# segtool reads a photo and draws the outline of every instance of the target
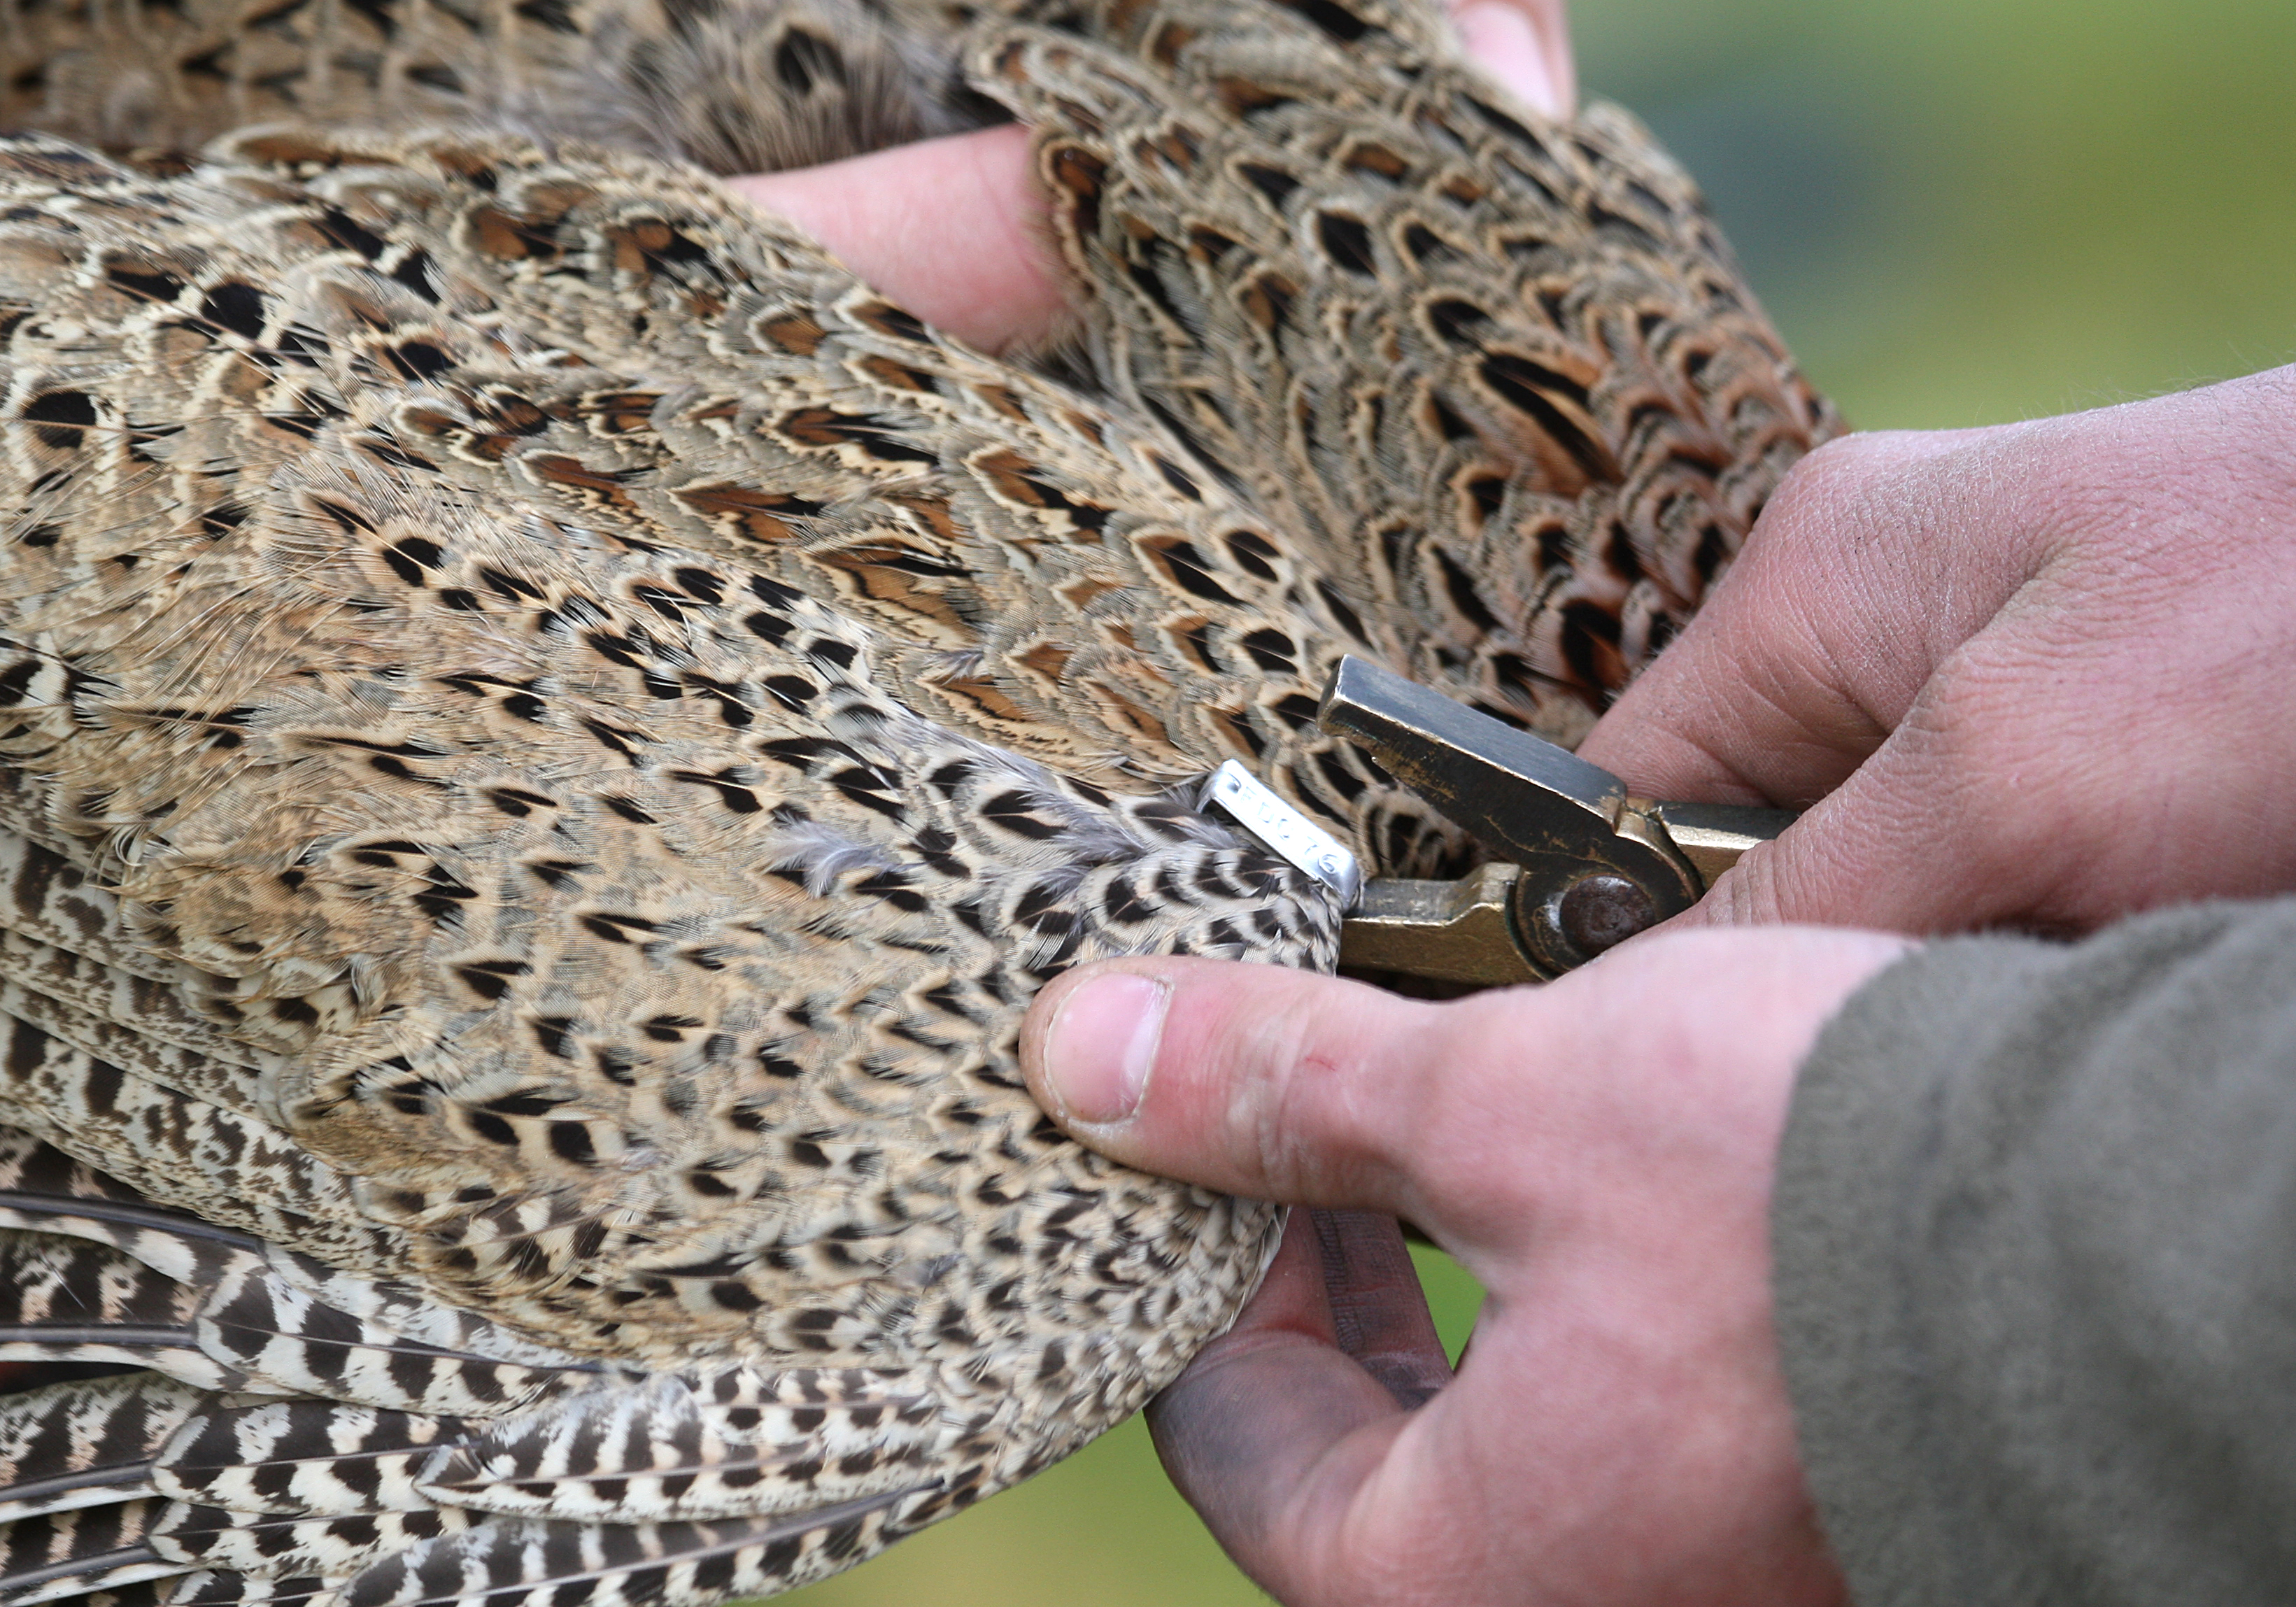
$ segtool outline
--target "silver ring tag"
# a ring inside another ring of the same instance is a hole
[[[1363,878],[1358,862],[1349,850],[1232,759],[1213,773],[1197,800],[1199,809],[1216,809],[1294,866],[1312,875],[1335,891],[1344,911],[1353,907],[1360,896]]]

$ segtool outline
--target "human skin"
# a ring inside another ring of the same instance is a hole
[[[1553,986],[1430,1005],[1329,978],[1189,960],[1128,960],[1063,976],[1039,997],[1022,1039],[1030,1087],[1082,1142],[1144,1168],[1302,1206],[1259,1297],[1150,1411],[1172,1477],[1239,1562],[1291,1607],[1837,1601],[1843,1595],[1804,1490],[1771,1323],[1766,1216],[1793,1074],[1826,1018],[1908,942],[1853,927],[1926,933],[2004,923],[2076,931],[2161,902],[2296,888],[2296,729],[2282,693],[2296,635],[2296,369],[2122,408],[1985,430],[1853,437],[1817,452],[1788,480],[1698,618],[1601,722],[1581,750],[1651,796],[1816,806],[1774,846],[1751,855],[1679,928],[1636,941]],[[1065,281],[1019,131],[1006,127],[735,185],[808,225],[888,294],[990,350],[1039,341],[1070,313]],[[1483,4],[1456,14],[1477,58],[1525,98],[1559,113],[1574,93],[1559,7]],[[1425,1228],[1491,1291],[1469,1357],[1451,1379],[1390,1215]]]
[[[1688,920],[1713,924],[1800,920],[1931,933],[1997,925],[2081,932],[2143,908],[2205,898],[2296,890],[2296,726],[2289,716],[2288,673],[2296,648],[2296,367],[2201,389],[2068,417],[1968,431],[1856,435],[1823,447],[1792,473],[1705,608],[1588,736],[1580,751],[1653,797],[1814,805],[1801,822],[1728,873]]]
[[[2296,890],[2296,732],[2284,692],[2296,641],[2296,370],[2116,409],[1987,430],[1855,438],[1823,449],[1792,474],[1700,617],[1603,720],[1581,750],[1656,796],[1819,803],[1772,848],[1749,857],[1691,916],[1546,988],[1423,1005],[1337,980],[1202,963],[1128,962],[1061,978],[1037,1004],[1023,1044],[1031,1086],[1058,1122],[1087,1144],[1144,1168],[1285,1201],[1398,1213],[1423,1227],[1492,1291],[1460,1376],[1414,1413],[1380,1401],[1375,1379],[1439,1382],[1439,1359],[1378,1234],[1292,1232],[1267,1290],[1152,1411],[1167,1467],[1237,1560],[1292,1607],[1505,1603],[1825,1602],[1841,1591],[1810,1517],[1771,1328],[1764,1220],[1793,1075],[1825,1018],[1906,942],[1854,926],[1917,934],[2003,924],[2079,931],[2161,903]],[[1111,1067],[1140,1061],[1139,985],[1110,972],[1160,978],[1163,1019],[1138,1112],[1111,1120]]]
[[[1421,1004],[1340,980],[1201,962],[1128,961],[1063,976],[1037,1001],[1022,1041],[1030,1085],[1057,1122],[1094,1148],[1145,1168],[1283,1201],[1396,1213],[1423,1226],[1492,1291],[1460,1375],[1415,1410],[1382,1399],[1381,1379],[1418,1394],[1440,1382],[1440,1360],[1378,1234],[1294,1227],[1267,1291],[1152,1411],[1172,1476],[1239,1562],[1292,1607],[1400,1607],[1400,1603],[1825,1602],[1841,1592],[1810,1516],[1772,1331],[1765,1220],[1793,1075],[1827,1016],[1909,942],[1854,926],[1924,933],[2001,923],[2079,931],[2161,903],[2296,890],[2296,731],[2284,695],[2296,629],[2296,371],[2077,416],[1981,430],[1852,438],[1818,452],[1792,475],[1707,605],[1580,749],[1653,795],[1818,804],[1772,848],[1748,857],[1693,914],[1550,986]]]
[[[882,292],[940,329],[992,353],[1043,345],[1071,315],[1070,280],[1053,233],[1047,200],[1031,168],[1028,132],[1013,124],[912,143],[810,168],[729,179],[728,185],[759,207],[799,224]]]
[[[884,293],[930,323],[992,354],[1044,345],[1073,316],[1073,287],[1051,225],[1048,201],[1034,173],[1025,129],[1006,125],[920,143],[806,169],[729,179],[729,186],[760,207],[798,223]],[[1550,116],[1564,116],[1576,102],[1575,72],[1561,0],[1455,0],[1451,16],[1470,57],[1512,93]]]
[[[2005,923],[2073,932],[2177,899],[2285,890],[2296,883],[2296,734],[2279,695],[2296,626],[2296,460],[2274,448],[2296,429],[2296,367],[2142,404],[1979,430],[1855,434],[1818,450],[1791,475],[1699,615],[1599,723],[1579,750],[1647,796],[1813,806],[1805,820],[1726,875],[1689,922],[1801,921],[1934,933]],[[1021,130],[1001,127],[797,173],[734,181],[746,194],[796,217],[913,309],[991,349],[1041,341],[1072,309]],[[1559,8],[1479,0],[1459,12],[1463,31],[1517,93],[1560,110],[1573,90]]]
[[[1843,1595],[1805,1490],[1769,1314],[1769,1183],[1796,1067],[1840,1001],[1906,948],[1903,939],[1835,929],[1670,933],[1623,949],[1553,984],[1431,1004],[1323,975],[1192,959],[1130,959],[1070,973],[1040,995],[1021,1042],[1030,1088],[1065,1130],[1116,1160],[1232,1192],[1327,1209],[1296,1211],[1266,1284],[1239,1321],[1150,1407],[1150,1423],[1168,1472],[1237,1563],[1289,1607],[1480,1607],[1500,1603],[1827,1604]],[[1464,1263],[1488,1291],[1468,1356],[1452,1379],[1391,1220],[1413,1221]]]

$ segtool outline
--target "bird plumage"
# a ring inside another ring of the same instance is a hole
[[[0,140],[1,453],[11,519],[0,558],[0,1358],[135,1368],[0,1398],[0,1603],[701,1603],[806,1583],[1039,1468],[1129,1413],[1234,1316],[1271,1249],[1275,1210],[1119,1168],[1060,1136],[1019,1085],[1013,1035],[1034,988],[1084,959],[1175,951],[1329,969],[1340,914],[1327,890],[1193,806],[1191,782],[1234,757],[1388,873],[1434,872],[1472,851],[1453,829],[1311,719],[1324,674],[1351,651],[1565,739],[1692,609],[1793,457],[1835,426],[1765,327],[1686,182],[1620,113],[1544,127],[1456,61],[1434,17],[1407,6],[1142,0],[983,14],[399,4],[184,4],[140,33],[102,5],[8,14],[19,115],[52,131]],[[1079,385],[946,340],[680,160],[753,160],[660,120],[637,150],[606,143],[646,76],[694,125],[809,127],[783,103],[843,95],[914,108],[854,143],[980,118],[989,95],[1032,124],[1065,249],[1094,288]],[[377,127],[227,127],[348,84],[341,109]],[[89,91],[95,51],[128,88]]]

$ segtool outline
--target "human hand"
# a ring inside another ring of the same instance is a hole
[[[1070,278],[1053,233],[1047,199],[1033,173],[1026,129],[1005,126],[916,143],[811,168],[727,179],[728,186],[766,210],[798,224],[886,296],[944,331],[991,353],[1045,344],[1073,314]],[[1448,0],[1465,53],[1504,86],[1549,117],[1568,117],[1576,101],[1575,74],[1562,0]]]
[[[1151,1409],[1150,1422],[1173,1480],[1243,1569],[1291,1607],[1836,1602],[1842,1592],[1804,1492],[1771,1324],[1767,1220],[1770,1181],[1794,1075],[1823,1022],[1859,984],[1906,950],[1901,939],[1834,929],[1656,934],[1550,985],[1430,1004],[1316,974],[1189,959],[1131,959],[1074,972],[1048,986],[1029,1015],[1021,1054],[1032,1092],[1069,1133],[1125,1163],[1260,1199],[1408,1218],[1465,1264],[1489,1291],[1469,1355],[1451,1382],[1394,1225],[1371,1217],[1297,1212],[1265,1285],[1232,1332],[1209,1347]]]
[[[1851,436],[1818,450],[1791,475],[1700,615],[1612,708],[1579,750],[1648,796],[1815,805],[1781,840],[1749,854],[1685,922],[1823,922],[1926,933],[2003,923],[2079,931],[2167,902],[2296,890],[2296,722],[2288,712],[2296,644],[2296,368],[2180,395],[2038,422],[1962,431]]]

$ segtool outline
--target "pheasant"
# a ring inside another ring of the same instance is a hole
[[[1234,1316],[1271,1252],[1276,1209],[1128,1171],[1062,1138],[1021,1089],[1013,1041],[1031,992],[1063,967],[1110,955],[1177,952],[1330,969],[1341,913],[1332,892],[1194,805],[1200,777],[1235,758],[1384,873],[1437,873],[1473,845],[1313,720],[1316,688],[1349,652],[1566,742],[1694,607],[1791,463],[1838,425],[1769,332],[1685,177],[1618,111],[1553,125],[1494,91],[1410,0],[1087,0],[1006,8],[411,0],[8,0],[1,204],[0,558],[0,1360],[39,1363],[37,1385],[0,1397],[0,1602],[411,1607],[714,1603],[808,1583],[1041,1468],[1131,1413]],[[1074,357],[1004,364],[937,333],[711,177],[1009,116],[1031,124],[1063,247],[1093,296]]]

